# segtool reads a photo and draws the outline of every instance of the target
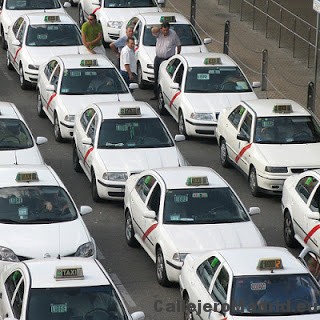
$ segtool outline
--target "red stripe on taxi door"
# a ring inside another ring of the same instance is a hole
[[[252,143],[249,144],[242,148],[237,156],[236,155],[235,162],[237,163],[246,151],[251,147]]]
[[[171,107],[174,101],[181,93],[181,91],[178,91],[173,97],[170,102],[169,105],[169,107]]]
[[[89,148],[85,155],[84,160],[85,163],[86,161],[86,160],[91,152],[93,151],[94,147],[90,147],[92,148]]]
[[[146,231],[143,235],[142,237],[142,241],[146,241],[145,240],[152,231],[157,227],[158,223],[154,223],[156,224],[151,225]]]
[[[320,224],[318,225],[317,225],[311,229],[307,235],[304,239],[304,242],[307,243],[308,241],[319,228],[320,230]]]
[[[100,7],[96,8],[93,12],[94,15],[100,8],[101,10],[101,7]]]
[[[48,101],[46,108],[47,107],[48,110],[50,104],[54,98],[57,94],[58,93],[53,93],[50,97]]]
[[[21,46],[16,52],[15,56],[14,57],[13,62],[15,62],[17,58],[18,54],[22,48]]]

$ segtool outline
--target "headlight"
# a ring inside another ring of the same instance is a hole
[[[122,26],[123,22],[121,21],[109,21],[107,24],[108,26],[113,28],[120,29]]]
[[[174,253],[173,258],[173,260],[177,261],[182,262],[184,261],[188,253]]]
[[[209,121],[213,121],[213,115],[210,113],[192,113],[190,117],[193,119],[198,120]]]
[[[39,68],[39,66],[38,65],[34,65],[30,64],[29,63],[28,68],[34,70],[38,70]]]
[[[94,251],[94,246],[92,242],[88,242],[80,246],[77,250],[75,254],[76,257],[89,257],[93,256],[95,252]]]
[[[287,173],[288,171],[287,167],[278,167],[266,166],[265,169],[266,172],[275,173]]]
[[[64,119],[66,120],[64,121],[74,122],[75,120],[75,115],[66,115]]]
[[[128,176],[126,172],[108,172],[103,174],[103,179],[113,181],[126,181],[128,178]]]
[[[151,69],[155,69],[154,68],[153,64],[147,64],[147,68]]]
[[[5,247],[0,246],[0,259],[1,261],[18,262],[19,260],[15,253],[10,249]]]

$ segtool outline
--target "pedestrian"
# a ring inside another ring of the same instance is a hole
[[[88,17],[88,21],[87,21],[82,25],[81,29],[82,41],[84,45],[91,53],[96,54],[101,54],[106,55],[106,52],[102,44],[102,40],[103,34],[101,23],[97,21],[96,15],[94,13],[90,13]]]
[[[151,30],[153,36],[155,36],[157,40],[156,43],[156,55],[154,61],[154,97],[151,98],[151,100],[158,100],[158,76],[160,64],[164,61],[168,59],[176,53],[180,54],[181,48],[181,44],[180,40],[178,36],[174,30],[170,29],[170,24],[167,22],[162,22],[161,28],[158,26],[153,26]]]
[[[132,37],[128,37],[126,42],[126,46],[121,50],[120,57],[120,70],[121,74],[128,85],[135,80],[137,67],[136,66],[136,60],[134,50],[134,38]]]

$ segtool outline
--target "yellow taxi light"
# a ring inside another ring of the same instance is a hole
[[[58,16],[45,16],[44,19],[45,22],[60,22],[60,17]]]
[[[24,182],[39,181],[38,175],[37,172],[18,172],[16,176],[16,181],[19,182]]]
[[[259,260],[257,268],[259,270],[268,270],[283,269],[283,266],[281,258],[263,258]]]
[[[161,15],[160,20],[161,23],[167,22],[171,23],[169,22],[176,22],[176,20],[175,16],[162,16]]]
[[[56,268],[55,277],[56,280],[67,280],[84,279],[82,267],[78,266],[73,266],[75,267],[70,267]]]
[[[205,58],[204,60],[204,64],[207,65],[211,65],[222,64],[221,58],[219,57],[213,57],[211,58]]]
[[[201,176],[197,177],[188,177],[186,183],[187,186],[194,186],[207,185],[209,184],[207,176]]]
[[[273,108],[273,112],[278,113],[292,113],[292,105],[290,104],[285,104],[281,105],[275,105]]]
[[[126,116],[141,115],[141,112],[140,107],[132,107],[124,108],[125,107],[121,108],[120,107],[119,116]]]
[[[97,60],[95,59],[90,59],[84,60],[85,59],[81,60],[80,65],[81,66],[97,66],[98,64]]]

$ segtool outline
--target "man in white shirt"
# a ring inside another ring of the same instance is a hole
[[[130,82],[133,82],[136,76],[136,60],[134,50],[134,38],[132,37],[128,37],[126,44],[126,46],[121,50],[120,57],[120,70],[121,74],[128,85],[129,85]]]

